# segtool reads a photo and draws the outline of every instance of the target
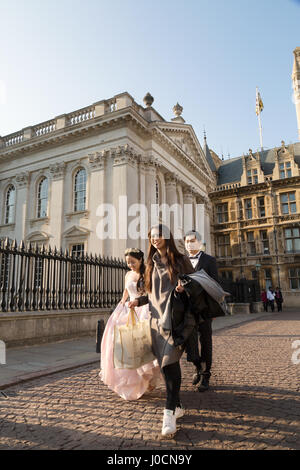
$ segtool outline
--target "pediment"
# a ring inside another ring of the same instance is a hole
[[[213,179],[213,175],[202,148],[194,132],[190,126],[184,125],[185,128],[172,123],[164,123],[162,124],[158,124],[158,126],[165,135],[168,138],[187,155],[199,166],[202,171],[203,171]]]
[[[72,237],[80,237],[89,235],[90,231],[90,230],[80,226],[75,225],[71,227],[63,233],[63,237],[67,238]]]
[[[35,231],[26,236],[26,242],[32,242],[30,243],[39,242],[48,242],[50,238],[53,238],[53,236],[45,232],[39,231]]]

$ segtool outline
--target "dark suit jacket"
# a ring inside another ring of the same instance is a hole
[[[218,274],[216,260],[215,258],[203,252],[202,252],[200,256],[199,260],[195,268],[195,272],[201,270],[199,269],[204,269],[208,275],[214,279],[219,283]]]

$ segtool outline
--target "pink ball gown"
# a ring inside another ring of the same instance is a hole
[[[101,361],[100,359],[101,370],[99,375],[102,381],[112,390],[125,400],[135,400],[139,398],[148,390],[152,390],[160,378],[160,369],[156,359],[148,363],[137,369],[115,369],[113,361],[114,326],[124,324],[127,322],[129,310],[127,301],[124,306],[120,302],[117,306],[107,322],[103,335],[101,345]],[[147,304],[140,307],[135,307],[136,314],[141,321],[150,317],[149,305]],[[125,286],[128,292],[131,301],[138,297],[137,286],[136,282],[129,280]]]

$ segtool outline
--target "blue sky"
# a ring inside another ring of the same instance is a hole
[[[287,143],[298,141],[297,125],[291,78],[294,49],[300,45],[300,1],[294,0],[180,0],[0,0],[0,135],[5,135],[126,91],[130,93],[138,103],[143,104],[143,97],[149,91],[155,100],[153,105],[167,121],[173,117],[172,107],[178,102],[183,106],[183,118],[193,126],[202,145],[204,125],[209,146],[220,155],[235,157],[259,146],[258,122],[255,112],[255,90],[258,85],[264,104],[261,116],[264,148],[279,146],[282,139]]]

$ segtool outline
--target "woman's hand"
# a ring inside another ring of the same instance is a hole
[[[136,298],[134,301],[129,301],[128,303],[128,307],[130,308],[139,306],[138,305],[138,301]]]

